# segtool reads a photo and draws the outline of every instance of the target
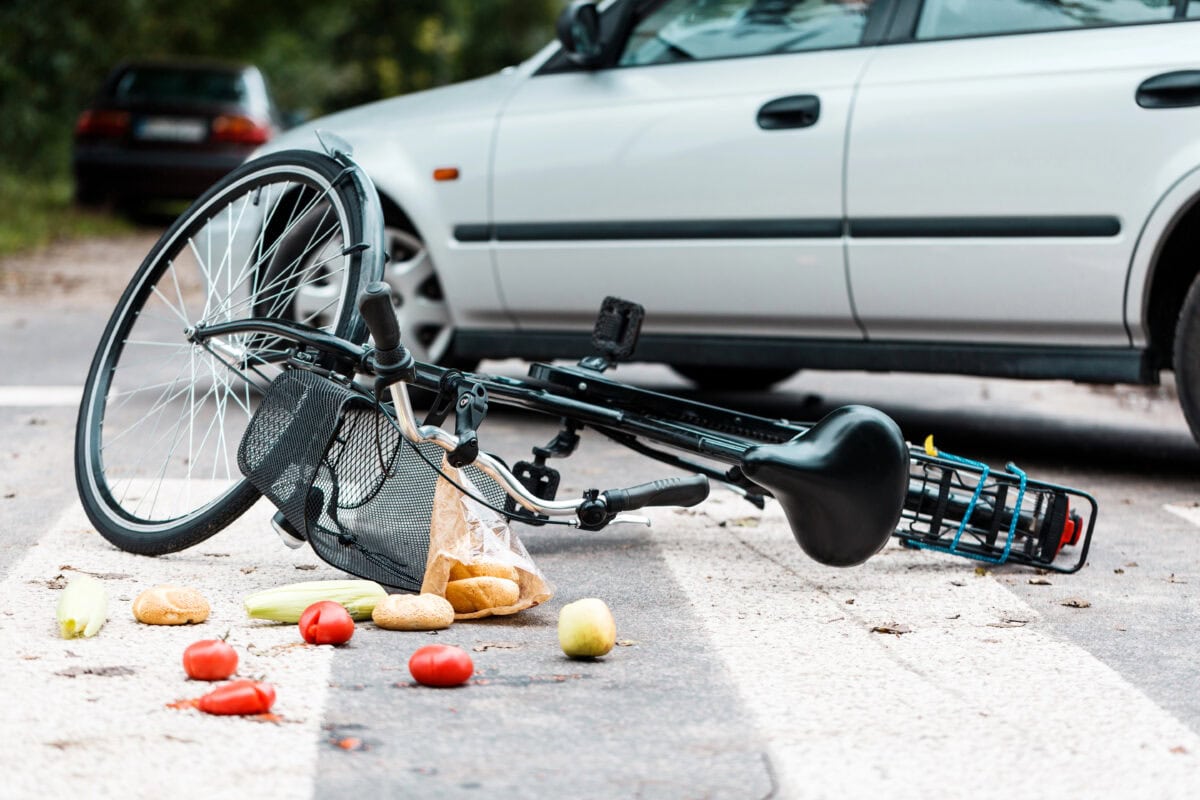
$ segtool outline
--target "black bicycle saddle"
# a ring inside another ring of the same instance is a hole
[[[771,493],[781,503],[798,544],[814,560],[830,566],[853,566],[865,561],[881,549],[896,528],[908,488],[909,450],[897,425],[890,417],[873,408],[854,405],[837,408],[805,433],[785,443],[755,446],[746,452],[741,467],[748,478]]]

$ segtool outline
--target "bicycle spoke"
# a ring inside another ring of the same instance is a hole
[[[285,340],[264,334],[240,333],[194,343],[185,332],[198,326],[261,317],[272,317],[333,330],[347,301],[356,255],[344,253],[348,223],[359,211],[335,185],[330,168],[310,158],[304,167],[281,162],[235,179],[225,195],[215,194],[192,212],[156,250],[138,276],[133,294],[116,318],[102,368],[108,392],[92,402],[91,421],[96,437],[89,463],[94,483],[103,488],[97,501],[119,530],[172,530],[243,485],[235,451],[262,397],[283,369],[288,350]],[[297,304],[297,292],[305,292],[304,304]]]

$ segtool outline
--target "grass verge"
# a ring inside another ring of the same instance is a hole
[[[121,234],[133,231],[135,227],[132,223],[108,211],[84,209],[73,206],[71,180],[66,177],[38,178],[14,174],[0,170],[0,258],[44,246],[58,239]]]

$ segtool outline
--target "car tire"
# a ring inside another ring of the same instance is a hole
[[[1184,415],[1197,442],[1200,443],[1200,274],[1193,281],[1185,297],[1176,325],[1173,358],[1173,362],[1177,391]]]
[[[672,369],[695,384],[698,388],[708,391],[760,391],[768,389],[794,375],[798,371],[790,368],[768,368],[718,367],[703,365],[672,365]]]
[[[384,280],[390,287],[402,341],[417,360],[467,371],[476,368],[478,361],[454,356],[454,337],[453,314],[445,297],[435,265],[427,247],[418,233],[385,220],[385,236],[391,257],[385,268]]]

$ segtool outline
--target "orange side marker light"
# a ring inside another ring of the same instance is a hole
[[[450,181],[457,180],[459,176],[459,171],[457,167],[442,167],[434,169],[433,176],[435,181]]]

